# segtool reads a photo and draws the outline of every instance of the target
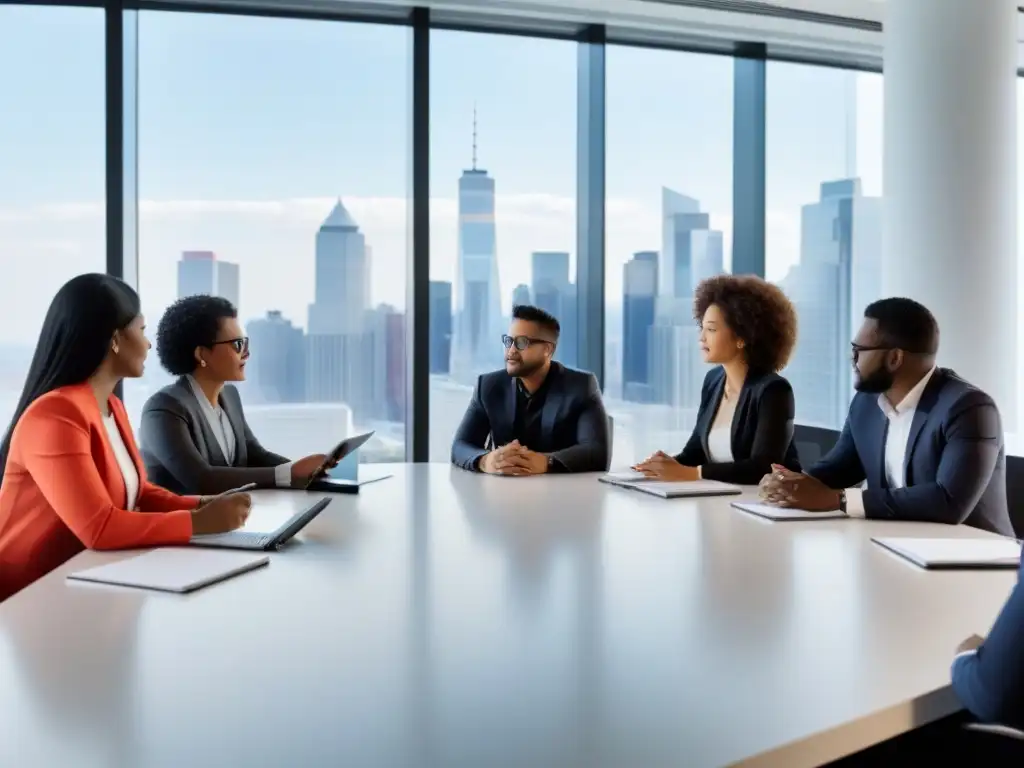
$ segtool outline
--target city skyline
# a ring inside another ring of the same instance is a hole
[[[410,231],[410,30],[390,26],[140,11],[138,15],[137,169],[138,211],[137,283],[151,329],[176,295],[177,264],[182,252],[205,249],[239,268],[239,300],[245,320],[265,319],[283,334],[309,332],[309,306],[316,301],[316,232],[340,197],[368,244],[366,305],[406,312]],[[568,254],[570,283],[576,280],[577,45],[570,41],[434,30],[430,50],[430,281],[451,283],[453,312],[458,301],[460,173],[479,164],[494,181],[493,210],[498,296],[504,318],[518,286],[531,287],[535,252]],[[19,309],[19,323],[0,327],[0,346],[29,347],[55,289],[74,273],[106,269],[103,13],[93,8],[0,7],[0,71],[17,71],[10,93],[18,108],[0,123],[0,148],[18,148],[0,157],[0,254],[12,265],[0,299]],[[624,267],[640,252],[663,252],[665,188],[700,202],[704,231],[720,233],[721,269],[731,270],[734,61],[724,56],[609,45],[606,49],[605,349],[611,392],[622,386]],[[805,207],[821,204],[821,184],[856,178],[866,199],[882,196],[882,75],[771,61],[766,63],[765,277],[782,284],[802,258]],[[684,362],[683,340],[695,334],[681,319],[659,325],[659,344],[672,346]],[[49,66],[20,71],[15,63],[45,54]]]

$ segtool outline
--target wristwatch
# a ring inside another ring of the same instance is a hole
[[[553,456],[548,455],[547,460],[547,472],[551,473],[552,472],[556,471],[556,462]]]
[[[838,491],[839,501],[839,509],[843,514],[847,514],[847,497],[845,488]]]

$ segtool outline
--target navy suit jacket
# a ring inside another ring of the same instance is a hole
[[[541,413],[543,444],[525,446],[532,450],[550,455],[569,472],[608,471],[611,451],[608,420],[596,378],[593,374],[572,369],[553,361],[549,376],[554,373],[546,392]],[[456,465],[469,470],[476,469],[477,461],[488,452],[488,437],[495,447],[514,441],[517,400],[516,380],[501,370],[480,376],[468,408],[456,433],[452,447],[451,460]]]
[[[795,403],[791,384],[776,373],[748,373],[738,398],[731,425],[731,449],[733,458],[731,462],[711,463],[708,458],[708,438],[725,389],[725,370],[718,365],[705,376],[695,428],[683,451],[674,458],[684,466],[700,466],[703,478],[738,484],[756,485],[770,470],[774,462],[797,472],[801,470],[793,440]]]
[[[884,464],[888,421],[877,402],[878,395],[863,393],[855,395],[838,442],[825,457],[807,471],[832,489],[857,487],[866,479],[869,486],[862,497],[867,518],[959,524],[963,523],[1006,536],[1014,536],[1008,510],[1005,474],[1006,465],[1003,432],[999,413],[992,398],[947,369],[936,369],[925,389],[914,415],[905,455],[906,487],[898,489],[888,488]]]
[[[1019,571],[1018,581],[984,643],[973,653],[956,657],[952,666],[952,687],[961,702],[978,720],[1020,728],[1024,727],[1024,588]]]

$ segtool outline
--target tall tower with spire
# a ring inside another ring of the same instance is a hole
[[[501,367],[503,355],[500,339],[504,329],[496,249],[495,200],[495,181],[477,163],[477,113],[474,105],[471,168],[463,171],[458,183],[458,251],[455,304],[455,324],[452,347],[452,376],[469,384],[480,372]]]

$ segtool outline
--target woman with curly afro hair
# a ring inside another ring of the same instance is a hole
[[[705,376],[695,427],[682,452],[673,456],[659,451],[633,468],[650,478],[677,481],[708,479],[755,486],[775,463],[799,472],[799,464],[793,438],[795,401],[790,383],[779,374],[789,360],[797,339],[797,316],[793,305],[780,288],[756,276],[721,275],[701,281],[694,295],[694,317],[700,329],[700,345],[705,362],[717,365]]]
[[[246,423],[239,392],[229,382],[244,380],[249,353],[249,341],[238,322],[236,309],[227,299],[206,295],[192,295],[179,299],[164,313],[157,328],[157,352],[162,366],[178,380],[152,395],[144,406],[141,428],[141,452],[149,475],[166,487],[186,494],[217,494],[252,482],[261,487],[302,487],[322,470],[327,459],[320,453],[293,462],[262,447]]]

